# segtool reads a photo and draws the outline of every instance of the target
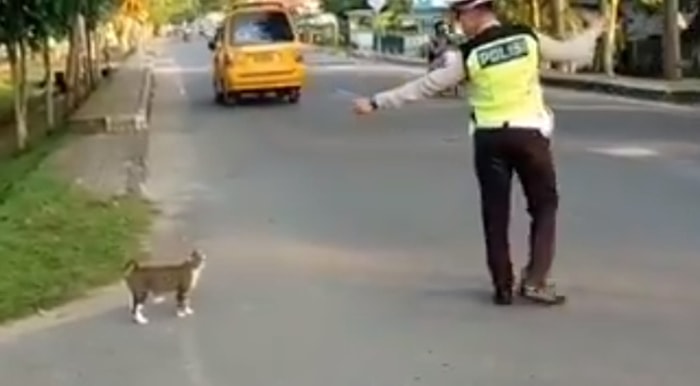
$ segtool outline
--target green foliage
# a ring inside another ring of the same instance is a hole
[[[532,0],[520,0],[516,1],[510,0],[496,0],[496,7],[500,16],[509,21],[529,25],[533,25],[534,4],[539,4],[539,9],[536,10],[539,14],[541,24],[540,29],[545,32],[550,33],[555,33],[555,24],[553,8],[553,1],[543,0],[536,2]],[[575,31],[580,30],[583,24],[583,20],[577,14],[575,10],[567,6],[562,16],[564,19],[564,24],[567,31]]]
[[[41,19],[42,15],[41,9],[43,4],[41,0],[0,0],[0,41],[7,45],[12,45],[31,39],[35,26],[43,24]]]
[[[118,3],[118,0],[0,0],[0,42],[6,44],[15,44],[19,42],[26,42],[33,46],[40,44],[47,37],[63,38],[68,32],[75,16],[81,13],[85,16],[89,28],[94,28],[99,21],[113,10]]]
[[[531,16],[532,11],[530,1],[519,1],[497,0],[496,3],[496,8],[500,16],[511,22],[518,23],[531,24]]]
[[[366,0],[322,0],[322,4],[323,8],[327,12],[333,13],[339,15],[347,11],[357,9],[365,9],[370,7],[367,4]]]
[[[390,11],[397,15],[404,15],[410,13],[412,6],[412,0],[387,0],[386,10]]]
[[[412,0],[388,0],[386,5],[382,13],[384,22],[385,23],[384,28],[392,30],[395,29],[400,29],[401,24],[405,15],[409,14],[411,10],[412,4]]]
[[[150,223],[150,208],[145,202],[131,200],[102,201],[58,178],[47,164],[37,166],[49,152],[55,150],[63,141],[51,141],[20,156],[4,162],[0,167],[0,176],[15,181],[10,190],[5,192],[0,203],[0,256],[0,323],[32,313],[39,309],[46,309],[81,295],[91,287],[111,282],[119,277],[125,258],[134,257],[139,251],[140,236],[147,230]]]
[[[197,7],[199,12],[204,13],[221,10],[223,6],[222,0],[199,0],[198,3],[198,7]]]
[[[37,6],[34,10],[36,17],[31,25],[27,26],[28,29],[27,34],[28,41],[32,48],[37,49],[44,41],[50,37],[61,39],[65,37],[69,32],[70,28],[70,16],[74,10],[72,2],[68,0],[34,0]]]
[[[150,0],[149,7],[149,11],[151,19],[156,25],[161,25],[172,22],[190,18],[196,14],[197,10],[197,3],[191,1],[175,0]]]
[[[645,8],[646,8],[651,11],[660,10],[664,3],[664,0],[636,0],[639,4]]]
[[[82,6],[81,11],[86,20],[87,26],[89,29],[94,30],[99,23],[115,11],[120,3],[120,0],[61,0],[64,1],[80,1]],[[49,2],[53,0],[45,0]]]

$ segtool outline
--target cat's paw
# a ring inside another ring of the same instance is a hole
[[[133,314],[133,321],[138,324],[141,325],[143,325],[148,324],[149,320],[144,315],[140,313],[135,313],[137,314]]]
[[[177,309],[176,313],[178,317],[183,318],[187,316],[195,314],[192,308],[188,306],[189,307],[179,308]]]

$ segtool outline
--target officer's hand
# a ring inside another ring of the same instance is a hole
[[[354,106],[353,109],[356,114],[361,115],[365,115],[370,114],[374,112],[374,109],[371,104],[370,99],[366,98],[358,98],[353,101]]]

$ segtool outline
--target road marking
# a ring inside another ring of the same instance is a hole
[[[345,89],[340,88],[336,88],[334,91],[335,94],[338,95],[348,98],[356,98],[361,97],[363,96],[359,94]]]
[[[172,73],[171,75],[172,77],[179,94],[183,97],[187,95],[187,93],[183,83],[183,78],[181,74],[182,73]]]
[[[178,88],[178,91],[181,96],[186,96],[187,94],[186,88],[184,86],[182,76],[176,75],[175,78],[176,87]]]
[[[184,87],[183,78],[183,74],[191,71],[176,64],[163,68],[164,67],[154,69],[154,73],[164,74],[172,78],[179,95],[185,97],[187,94],[186,88]]]
[[[618,157],[636,158],[651,157],[656,157],[660,155],[658,151],[649,148],[633,146],[612,146],[610,147],[598,147],[586,148],[589,152],[601,154]]]
[[[176,62],[174,58],[170,57],[161,57],[157,58],[153,58],[151,59],[154,65],[159,66],[169,66],[176,65]]]
[[[185,67],[174,65],[173,66],[161,67],[157,67],[153,70],[157,73],[162,73],[166,74],[175,73],[179,74],[188,73],[206,73],[210,72],[210,67],[206,66],[192,67]]]

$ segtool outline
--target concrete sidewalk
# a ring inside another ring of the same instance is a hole
[[[572,74],[562,73],[550,70],[542,70],[541,79],[543,83],[550,86],[602,92],[610,94],[616,94],[641,99],[663,101],[684,104],[695,104],[700,103],[700,79],[684,79],[680,81],[670,81],[619,76],[612,77],[602,74]],[[399,64],[425,67],[425,59],[400,55],[386,54],[381,54],[371,51],[347,51],[349,56],[367,59],[384,61]]]
[[[53,156],[51,160],[58,171],[70,180],[100,195],[107,196],[130,194],[143,194],[142,189],[147,175],[146,160],[148,149],[148,136],[147,127],[150,111],[150,103],[153,90],[152,71],[149,64],[150,58],[135,54],[130,57],[106,80],[95,90],[69,120],[71,131],[76,134],[81,134]]]
[[[147,102],[151,92],[152,72],[150,68],[149,58],[144,55],[134,54],[127,58],[111,76],[102,83],[98,89],[94,91],[81,107],[74,113],[69,122],[74,130],[100,131],[131,130],[141,130],[147,119]]]

